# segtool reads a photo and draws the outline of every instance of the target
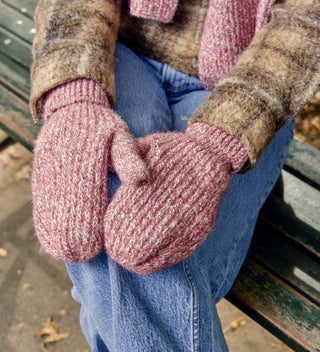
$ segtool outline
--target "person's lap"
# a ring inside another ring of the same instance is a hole
[[[126,271],[109,258],[104,250],[95,258],[84,264],[67,264],[67,268],[75,287],[73,291],[74,298],[82,303],[81,314],[81,325],[93,351],[198,351],[227,351],[215,305],[229,290],[245,258],[259,211],[277,179],[285,158],[289,143],[292,137],[293,121],[286,124],[276,135],[258,161],[254,169],[245,174],[233,176],[228,190],[221,202],[214,229],[199,249],[183,262],[151,275],[144,276]],[[203,90],[199,80],[176,71],[170,67],[138,56],[122,45],[118,45],[116,52],[117,105],[115,109],[126,122],[135,138],[152,133],[174,130],[184,131],[189,117],[208,95],[208,91]],[[108,183],[110,198],[121,183],[115,175],[108,175]]]

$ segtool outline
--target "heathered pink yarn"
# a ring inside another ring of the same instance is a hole
[[[206,239],[214,224],[220,200],[227,189],[230,181],[230,173],[238,172],[247,160],[248,156],[242,144],[234,137],[211,125],[199,122],[191,125],[185,134],[176,132],[161,133],[141,138],[139,142],[140,148],[152,175],[147,183],[140,185],[122,185],[112,199],[105,216],[105,247],[109,255],[126,269],[142,274],[149,274],[179,262],[189,256]]]
[[[155,1],[145,0],[129,0],[130,9],[130,13],[135,16],[154,20],[159,21],[164,23],[168,23],[172,21],[175,14],[178,3],[179,0],[159,0]]]
[[[233,67],[238,57],[250,43],[255,33],[261,29],[268,21],[272,5],[276,0],[210,0],[200,47],[199,56],[199,78],[206,89],[213,90],[217,81]],[[152,19],[167,23],[173,20],[176,9],[178,4],[178,0],[130,0],[130,14],[140,17]]]
[[[199,78],[206,89],[213,90],[215,85],[219,79],[229,72],[236,62],[241,53],[248,47],[254,35],[261,27],[267,23],[271,8],[275,0],[210,0],[210,2],[206,18],[204,29],[201,40],[201,45],[199,55]]]
[[[124,183],[139,183],[147,178],[148,172],[138,153],[136,146],[124,121],[110,108],[107,96],[103,88],[93,81],[86,79],[79,79],[60,86],[52,90],[46,95],[44,105],[44,124],[40,132],[34,152],[32,180],[33,214],[35,230],[43,249],[55,258],[71,262],[81,262],[89,259],[98,253],[103,245],[102,220],[108,203],[107,182],[107,175],[109,151],[112,150],[112,158],[117,172]]]

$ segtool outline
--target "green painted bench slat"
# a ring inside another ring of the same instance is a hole
[[[288,156],[286,160],[286,169],[291,171],[298,175],[301,175],[313,183],[320,187],[320,174],[319,170],[320,160],[320,155],[319,151],[315,148],[307,144],[296,138],[295,138],[292,143],[293,148],[290,149]]]
[[[18,37],[12,34],[5,29],[0,27],[0,52],[7,56],[27,69],[31,66],[32,60],[30,49],[30,45]]]
[[[27,16],[31,18],[33,18],[33,15],[38,2],[38,0],[2,0],[0,1],[14,8],[22,13]]]
[[[320,310],[320,236],[319,215],[320,193],[317,189],[304,182],[297,177],[283,170],[281,179],[264,205],[259,218],[247,258],[227,298],[296,351],[320,351],[320,322],[319,318]],[[296,144],[294,142],[290,147],[293,155],[295,152]]]
[[[7,4],[3,2],[0,2],[0,22],[1,26],[10,32],[19,37],[30,44],[32,44],[33,38],[34,38],[35,28],[33,20],[24,13],[11,7]],[[22,8],[27,10],[26,7],[22,7]]]
[[[18,97],[14,94],[9,91],[4,87],[0,84],[0,127],[6,132],[13,138],[18,141],[31,151],[33,148],[34,142],[39,131],[40,127],[33,123],[28,104],[23,100]]]
[[[27,101],[29,100],[30,90],[30,75],[29,70],[22,66],[5,55],[0,51],[0,81],[3,85],[7,85],[10,89],[23,98]]]
[[[319,263],[311,256],[306,252],[302,252],[296,247],[294,242],[286,241],[283,237],[280,232],[276,230],[271,226],[260,219],[256,227],[255,234],[249,253],[250,258],[261,265],[273,274],[285,282],[306,297],[315,303],[320,306],[320,278]]]
[[[280,280],[258,264],[248,258],[242,268],[232,289],[229,293],[227,297],[231,302],[242,309],[263,326],[283,341],[296,352],[320,352],[320,311],[319,307],[295,291],[284,282]]]
[[[285,237],[299,245],[301,250],[308,252],[308,255],[313,255],[316,259],[320,260],[320,218],[319,214],[320,202],[320,191],[319,191],[288,172],[282,170],[282,183],[277,185],[274,191],[267,200],[260,213],[260,217],[274,227]],[[294,154],[295,143],[290,147]]]
[[[9,58],[0,52],[0,83],[8,87],[18,95],[27,101],[28,101],[30,92],[30,76],[29,71]]]

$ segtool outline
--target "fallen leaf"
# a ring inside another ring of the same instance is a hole
[[[29,283],[25,283],[23,286],[23,290],[26,290],[31,287],[31,284]]]
[[[28,165],[25,165],[19,170],[14,174],[14,178],[16,181],[25,180],[29,180],[31,176],[32,169],[30,164],[26,164]]]
[[[239,326],[238,322],[236,321],[232,321],[231,324],[230,323],[232,329],[234,330],[238,328]]]
[[[59,328],[57,324],[53,322],[52,316],[49,316],[46,323],[45,322],[44,327],[37,335],[38,337],[47,336],[42,342],[44,346],[47,344],[57,342],[69,337],[71,335],[68,333],[59,333]]]
[[[245,318],[243,317],[241,317],[235,321],[231,321],[230,325],[228,326],[223,330],[223,334],[225,334],[230,330],[234,331],[238,329],[240,325],[240,327],[242,327],[246,325]]]
[[[24,327],[24,322],[19,323],[17,326],[16,325],[18,331],[21,332],[23,331]]]
[[[7,152],[10,158],[15,159],[19,159],[21,157],[19,153],[17,153],[15,145],[12,145],[6,149]]]
[[[15,145],[12,145],[5,149],[0,152],[0,163],[2,164],[2,168],[4,168],[9,165],[10,159],[18,159],[22,156],[16,152]]]
[[[5,152],[3,151],[1,152],[0,153],[0,162],[2,166],[2,168],[6,168],[4,167],[8,166],[9,162],[9,158],[7,154],[3,153]]]
[[[59,312],[60,315],[66,315],[67,312],[65,311],[67,310],[61,309]]]
[[[0,248],[0,257],[3,258],[7,257],[8,255],[8,251],[2,248]]]

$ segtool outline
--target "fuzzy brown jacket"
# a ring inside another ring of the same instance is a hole
[[[180,0],[173,23],[165,24],[130,16],[125,1],[122,5],[120,0],[68,0],[40,0],[35,15],[37,31],[33,46],[34,61],[31,72],[32,85],[31,96],[31,109],[36,122],[41,118],[43,94],[49,90],[68,81],[81,77],[90,78],[102,84],[108,94],[111,104],[115,105],[114,53],[117,38],[138,53],[171,65],[177,69],[192,75],[197,75],[197,58],[209,0]],[[278,0],[272,8],[270,21],[257,33],[232,70],[220,80],[206,101],[196,110],[189,123],[200,121],[212,124],[237,137],[245,146],[249,154],[252,167],[275,133],[286,121],[295,116],[312,97],[320,85],[320,0]]]

